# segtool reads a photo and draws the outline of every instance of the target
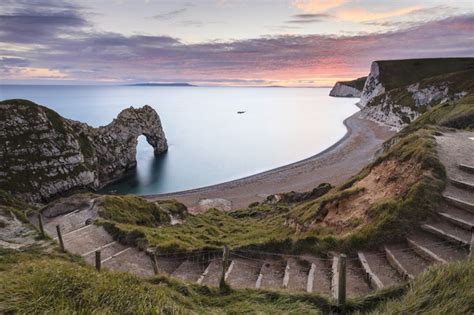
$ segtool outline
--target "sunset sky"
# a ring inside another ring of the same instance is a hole
[[[366,75],[372,60],[435,57],[474,56],[474,1],[403,0],[393,1],[361,0],[267,0],[241,1],[211,0],[189,1],[127,0],[80,0],[76,1],[30,0],[0,0],[0,75],[2,84],[113,84],[147,82],[187,82],[200,85],[258,85],[329,86],[337,80],[348,79]]]

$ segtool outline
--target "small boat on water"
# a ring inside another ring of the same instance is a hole
[[[247,111],[238,111],[237,114],[243,114]]]

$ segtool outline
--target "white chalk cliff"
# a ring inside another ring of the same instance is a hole
[[[440,74],[433,70],[430,74],[424,77],[420,74],[416,82],[409,81],[413,76],[404,80],[405,77],[403,71],[397,71],[401,82],[407,82],[396,87],[392,81],[390,87],[382,80],[381,65],[384,61],[376,61],[372,63],[370,73],[365,83],[358,105],[362,108],[360,116],[391,127],[398,130],[417,118],[425,111],[438,104],[459,99],[474,89],[474,71],[472,67],[459,71],[460,66],[456,66],[453,59],[449,59],[449,66],[439,67],[445,72]],[[389,61],[384,66],[385,71],[390,71],[390,74],[385,74],[386,78],[394,75],[389,67],[397,67],[397,61]],[[430,65],[437,66],[442,65],[445,60],[429,60]],[[399,61],[405,63],[406,73],[418,70],[415,66],[411,69],[406,65],[408,61]],[[474,65],[474,58],[462,58],[463,61],[469,63],[469,59],[473,59],[470,64]],[[423,61],[413,61],[414,66]],[[428,72],[425,67],[424,71]]]
[[[347,85],[342,82],[336,82],[335,86],[332,88],[329,95],[335,97],[360,97],[361,95],[361,91],[351,86]]]

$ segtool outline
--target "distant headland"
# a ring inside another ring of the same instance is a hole
[[[151,86],[172,87],[192,87],[197,86],[187,83],[138,83],[134,84],[127,84],[127,86]]]

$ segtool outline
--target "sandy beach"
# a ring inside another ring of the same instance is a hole
[[[359,118],[359,111],[343,121],[348,131],[344,137],[323,152],[303,160],[281,167],[243,178],[215,185],[184,191],[166,194],[144,196],[150,199],[175,199],[183,203],[194,213],[206,210],[211,207],[215,207],[225,211],[233,210],[248,206],[252,202],[264,200],[268,195],[281,192],[296,191],[307,191],[324,182],[338,185],[356,173],[374,158],[374,154],[383,142],[395,133],[387,127],[381,126],[371,121]]]

